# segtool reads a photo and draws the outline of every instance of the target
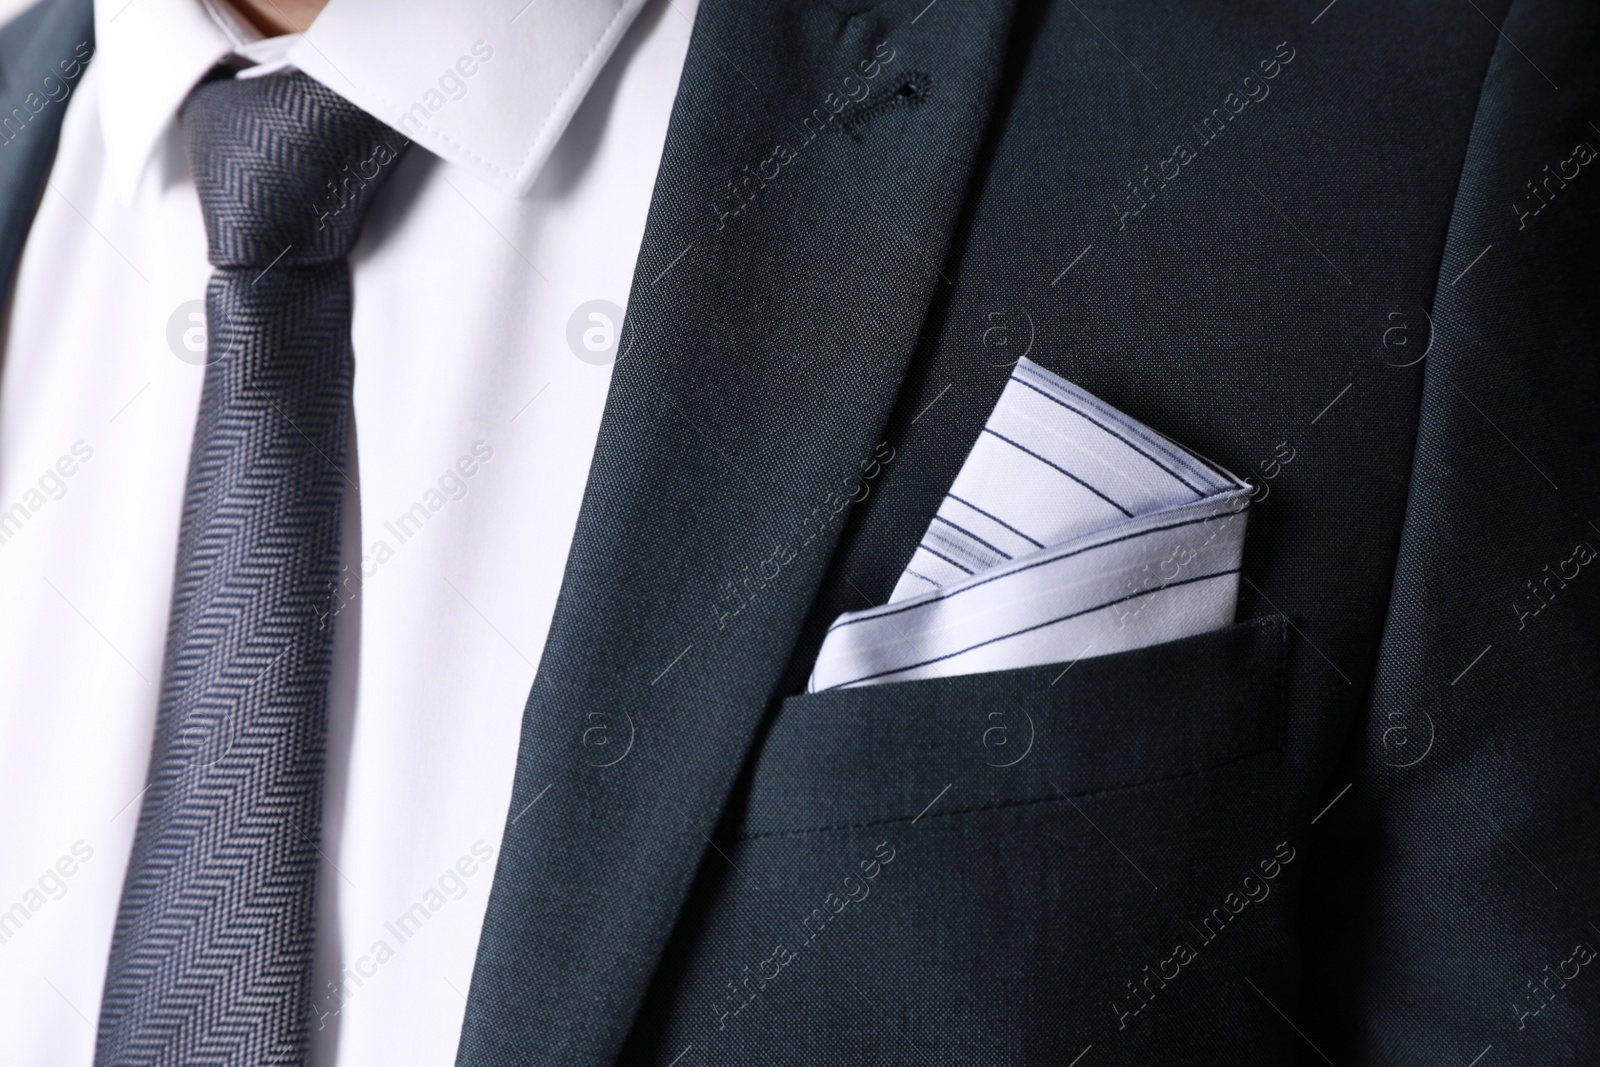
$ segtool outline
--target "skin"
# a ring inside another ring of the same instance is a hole
[[[317,16],[326,5],[329,0],[233,0],[233,6],[261,32],[267,36],[305,32]]]

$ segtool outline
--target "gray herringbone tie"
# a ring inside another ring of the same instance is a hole
[[[192,92],[181,116],[215,269],[207,293],[208,365],[191,455],[153,756],[115,931],[100,1018],[96,1067],[303,1064],[307,1048],[326,707],[333,632],[325,609],[338,565],[340,516],[353,368],[347,255],[373,196],[405,144],[399,136],[305,75],[292,72],[255,79],[208,81]]]

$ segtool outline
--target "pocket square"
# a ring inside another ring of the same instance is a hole
[[[886,605],[839,616],[825,636],[807,691],[1038,666],[1133,649],[1226,627],[1233,622],[1251,486],[1027,359],[1021,359]]]

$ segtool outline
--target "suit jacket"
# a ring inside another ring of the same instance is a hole
[[[458,1064],[951,1063],[1578,1063],[1600,1058],[1600,974],[1586,973],[1600,940],[1600,826],[1591,775],[1600,740],[1600,506],[1597,223],[1600,219],[1600,8],[1574,0],[1299,4],[1082,0],[702,0],[635,276],[622,347],[554,622],[526,711],[515,789],[466,1013]],[[1237,626],[1193,639],[1055,666],[806,695],[802,684],[829,620],[886,598],[1021,354],[1257,483]],[[23,128],[0,147],[0,257],[9,283],[64,109],[20,104]],[[19,102],[89,33],[88,0],[48,0],[0,33],[4,100]]]

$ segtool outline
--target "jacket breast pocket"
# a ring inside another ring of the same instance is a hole
[[[747,838],[851,828],[1037,803],[1178,779],[1278,750],[1283,745],[1290,633],[1286,618],[1270,615],[1190,638],[1072,663],[797,695],[784,700],[754,768],[739,837]]]
[[[692,1046],[707,1062],[805,1067],[814,1063],[1060,1065],[1092,1046],[1099,1064],[1140,1064],[1174,1061],[1270,1067],[1292,1062],[1294,1034],[1270,1006],[1232,977],[1236,969],[1267,989],[1293,986],[1297,883],[1302,869],[1288,816],[1304,801],[1284,754],[1291,630],[1283,617],[1267,617],[1181,640],[1072,663],[800,695],[781,704],[720,842],[708,855],[693,906],[680,921],[651,1023],[659,1064]]]

